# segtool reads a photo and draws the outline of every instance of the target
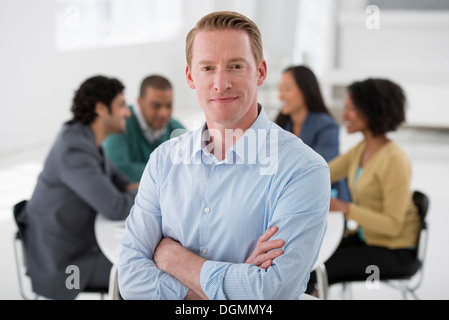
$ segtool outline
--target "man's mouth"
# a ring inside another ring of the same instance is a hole
[[[220,103],[218,104],[223,103],[223,104],[225,103],[229,103],[234,101],[238,99],[238,97],[219,97],[217,98],[212,98],[211,101],[215,103]]]

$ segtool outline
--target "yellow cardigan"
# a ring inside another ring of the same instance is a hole
[[[390,141],[377,152],[363,168],[363,171],[356,184],[354,180],[365,148],[365,142],[363,141],[346,153],[339,156],[329,163],[332,183],[346,177],[352,200],[349,206],[349,211],[346,218],[356,221],[363,229],[365,241],[368,245],[379,246],[395,249],[412,247],[416,246],[420,225],[420,221],[417,209],[412,200],[412,194],[410,190],[411,168],[407,155],[396,143]]]

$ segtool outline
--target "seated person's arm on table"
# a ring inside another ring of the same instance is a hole
[[[84,148],[81,144],[80,146],[71,147],[66,150],[61,158],[61,179],[68,188],[69,188],[93,208],[110,219],[124,219],[129,213],[129,209],[132,205],[134,193],[121,192],[102,171],[95,159],[90,155],[90,151]]]
[[[105,142],[103,146],[105,150],[107,156],[110,160],[121,173],[128,177],[132,182],[139,182],[146,165],[146,162],[133,161],[130,154],[130,150],[128,144],[126,140],[122,134],[115,134],[109,136]]]

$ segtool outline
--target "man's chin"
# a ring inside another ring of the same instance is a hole
[[[151,125],[151,126],[153,130],[161,130],[165,128],[168,124],[168,122],[163,122],[165,123],[159,123]]]
[[[118,127],[117,133],[125,133],[126,131],[126,125],[123,126],[119,128]]]

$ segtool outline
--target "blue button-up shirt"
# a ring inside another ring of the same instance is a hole
[[[120,293],[126,299],[184,299],[189,289],[172,276],[159,270],[153,262],[154,251],[162,237],[169,237],[179,242],[190,251],[207,259],[201,270],[200,281],[203,290],[210,299],[297,299],[305,290],[311,270],[317,258],[326,226],[330,195],[330,176],[326,161],[294,135],[282,129],[269,120],[262,108],[257,119],[232,148],[228,150],[224,161],[218,161],[214,155],[208,152],[204,142],[204,127],[187,133],[164,143],[153,152],[142,177],[135,203],[127,220],[118,264]],[[244,263],[254,249],[259,237],[272,226],[277,226],[279,230],[272,239],[284,239],[283,255],[273,260],[272,266],[265,270],[251,264]]]

